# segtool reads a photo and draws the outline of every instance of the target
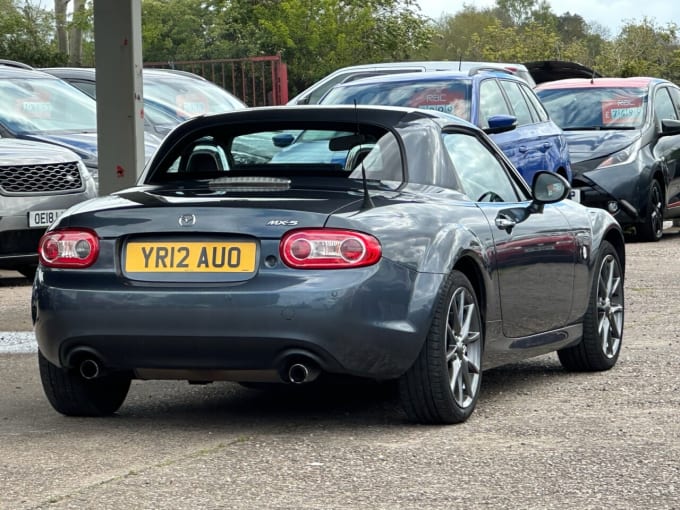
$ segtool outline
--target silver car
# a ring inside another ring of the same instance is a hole
[[[49,225],[71,206],[97,196],[95,181],[79,156],[72,151],[52,144],[4,138],[0,138],[0,269],[16,270],[28,278],[33,278],[38,262],[38,244],[41,236]]]

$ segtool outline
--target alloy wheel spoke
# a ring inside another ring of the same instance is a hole
[[[608,349],[610,333],[610,322],[606,314],[601,317],[599,328],[599,334],[602,341],[602,346],[605,353],[607,353]]]
[[[464,387],[462,388],[463,394],[469,397],[472,397],[472,376],[470,373],[468,363],[464,362],[463,361],[461,369],[461,375],[462,383],[464,383]]]
[[[461,335],[464,327],[465,319],[465,298],[464,291],[460,288],[454,296],[453,308],[454,316],[454,330],[456,334]]]
[[[449,363],[455,356],[456,352],[456,341],[455,332],[450,323],[447,323],[446,332],[446,343],[445,347],[446,351],[446,359]]]
[[[610,298],[618,294],[618,291],[621,283],[621,279],[622,278],[618,277],[614,279],[612,287],[610,290],[609,296]]]
[[[462,403],[464,395],[463,394],[462,369],[462,364],[460,360],[456,360],[453,364],[453,375],[452,379],[453,383],[453,389],[454,397],[457,402]]]
[[[621,338],[622,334],[621,322],[621,315],[610,312],[608,319],[610,326],[611,334],[617,338]]]
[[[478,374],[480,373],[480,369],[478,365],[476,363],[466,356],[465,360],[468,366],[468,371],[473,374]]]

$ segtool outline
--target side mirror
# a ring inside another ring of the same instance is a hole
[[[526,220],[530,215],[542,213],[544,205],[558,202],[570,195],[571,187],[567,181],[563,177],[556,173],[547,171],[540,171],[535,174],[532,183],[532,191],[533,201],[528,207],[518,207],[500,210],[495,219],[495,223],[498,228],[510,232],[517,224]]]
[[[490,116],[487,120],[489,126],[483,129],[485,133],[490,134],[495,134],[510,131],[515,129],[517,125],[517,119],[515,116],[507,115],[493,115],[495,116]]]
[[[273,136],[272,139],[274,146],[282,148],[288,146],[292,144],[294,140],[294,136],[289,133],[282,133]]]
[[[680,121],[672,119],[662,119],[661,124],[661,135],[673,135],[680,134]]]
[[[535,203],[541,204],[546,204],[558,202],[569,196],[571,187],[567,181],[560,175],[556,173],[547,171],[540,171],[535,174],[532,183],[532,193]]]

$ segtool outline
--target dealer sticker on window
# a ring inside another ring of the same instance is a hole
[[[60,209],[56,210],[48,210],[30,211],[28,214],[28,219],[29,227],[46,227],[50,225],[64,213],[65,209]]]

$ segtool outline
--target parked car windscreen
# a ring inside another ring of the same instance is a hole
[[[552,119],[564,130],[617,129],[638,129],[645,123],[648,100],[647,89],[636,87],[606,87],[594,88],[586,87],[584,88],[564,88],[537,90],[537,94],[548,111]]]
[[[23,78],[7,78],[0,80],[0,118],[7,128],[16,133],[75,132],[94,132],[96,128],[96,102],[85,94],[75,88],[60,80],[48,78]]]
[[[441,80],[430,80],[396,81],[381,83],[373,83],[363,84],[359,82],[348,85],[337,86],[329,91],[321,100],[320,104],[351,104],[404,106],[437,111],[454,115],[470,121],[472,86],[471,81],[467,79],[455,80],[443,79]]]
[[[209,113],[220,113],[245,108],[245,104],[225,90],[209,81],[193,77],[184,76],[170,71],[163,71],[152,74],[144,72],[144,98],[171,105],[175,108],[180,116],[186,118]]]

